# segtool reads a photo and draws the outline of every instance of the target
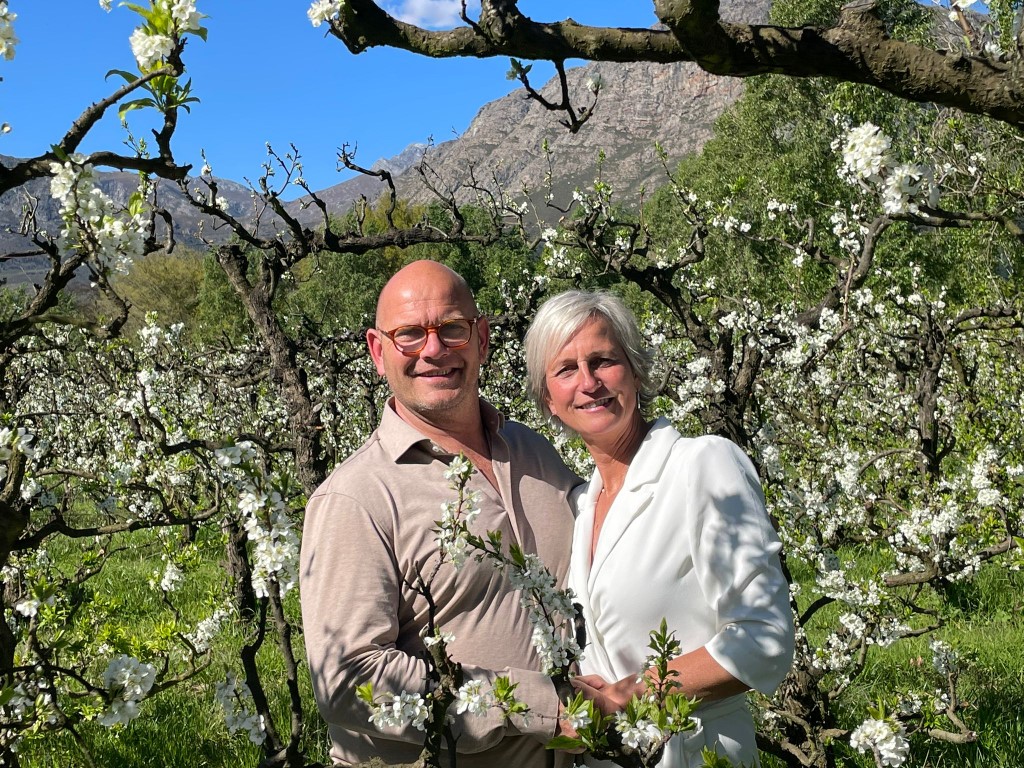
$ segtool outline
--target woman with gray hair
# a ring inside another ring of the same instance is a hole
[[[632,696],[647,692],[642,677],[656,674],[645,666],[650,632],[665,619],[681,644],[683,652],[670,663],[683,694],[700,699],[696,728],[669,741],[661,765],[675,768],[704,765],[701,750],[706,747],[746,767],[758,764],[754,725],[743,694],[752,688],[770,695],[787,674],[793,660],[794,630],[787,585],[779,560],[780,543],[767,514],[758,476],[750,460],[733,442],[716,436],[682,437],[664,417],[648,422],[642,412],[651,397],[651,360],[633,315],[619,298],[607,292],[570,291],[551,298],[539,310],[525,339],[529,389],[544,414],[581,437],[595,462],[595,475],[576,493],[576,519],[568,583],[582,606],[588,635],[580,675],[573,681],[606,715],[623,710]],[[587,765],[613,765],[587,757]]]

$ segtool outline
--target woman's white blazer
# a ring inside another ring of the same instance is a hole
[[[718,437],[683,438],[663,417],[654,423],[628,470],[624,483],[607,516],[591,563],[594,505],[603,485],[599,472],[577,492],[577,509],[569,583],[582,607],[588,633],[581,673],[600,675],[610,682],[640,673],[645,668],[650,633],[665,619],[686,653],[703,646],[725,670],[752,688],[770,695],[788,673],[793,658],[794,630],[788,587],[779,562],[780,541],[769,519],[757,474],[748,457],[731,441]],[[743,694],[698,708],[698,731],[681,734],[669,744],[661,765],[670,768],[701,764],[701,747],[714,747],[734,761],[750,766],[758,762],[752,720]]]

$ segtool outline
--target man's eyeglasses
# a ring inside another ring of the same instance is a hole
[[[459,318],[447,320],[437,325],[426,326],[414,325],[401,326],[390,331],[378,330],[390,339],[399,352],[406,355],[412,355],[421,351],[426,344],[430,331],[435,332],[439,340],[447,349],[458,349],[468,345],[472,337],[472,331],[480,316],[470,319]]]

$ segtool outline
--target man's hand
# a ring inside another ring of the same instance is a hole
[[[560,700],[558,707],[558,718],[555,737],[563,736],[569,738],[575,739],[579,738],[577,731],[572,726],[564,714],[565,708]],[[571,754],[581,754],[586,751],[584,747],[567,750],[559,750]]]

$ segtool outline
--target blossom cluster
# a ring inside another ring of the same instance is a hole
[[[9,10],[7,0],[0,0],[0,56],[7,60],[12,60],[15,55],[15,47],[21,41],[14,35],[13,23],[18,16]]]
[[[959,654],[947,643],[938,639],[932,638],[929,643],[933,658],[933,665],[936,671],[944,677],[958,671],[960,660]]]
[[[556,674],[564,670],[573,662],[581,658],[582,652],[571,629],[573,625],[574,607],[572,601],[573,595],[571,590],[559,590],[553,576],[534,553],[523,553],[522,562],[508,564],[507,572],[511,584],[520,591],[520,599],[533,626],[532,641],[540,657],[543,671],[548,674]]]
[[[442,504],[442,516],[437,529],[437,539],[439,550],[452,564],[454,568],[459,569],[463,566],[470,552],[469,535],[469,527],[480,513],[480,492],[466,490],[466,484],[474,470],[471,463],[462,455],[453,458],[444,475],[459,496],[457,500],[450,500]]]
[[[111,660],[102,676],[103,682],[110,696],[109,708],[100,715],[99,722],[108,727],[127,723],[139,716],[139,703],[147,694],[155,683],[156,669],[150,664],[141,662],[133,657],[122,654]]]
[[[973,489],[977,491],[977,502],[980,506],[987,507],[997,506],[1006,503],[1003,495],[994,484],[992,479],[993,471],[998,465],[998,452],[991,446],[985,446],[979,453],[971,469],[971,479],[970,484]]]
[[[184,580],[184,572],[176,562],[165,555],[163,558],[165,565],[162,573],[155,574],[150,582],[152,586],[158,586],[161,591],[165,593],[175,592]]]
[[[59,720],[59,714],[55,706],[52,690],[46,680],[29,675],[12,688],[7,689],[5,702],[0,705],[0,748],[6,748],[16,753],[24,732],[19,727],[8,727],[21,724],[55,725]]]
[[[254,545],[253,557],[252,584],[257,597],[267,597],[269,593],[269,582],[276,581],[279,585],[283,596],[297,584],[299,541],[283,497],[278,490],[261,491],[250,485],[243,490],[238,506],[244,517],[243,523],[249,539]]]
[[[918,213],[920,204],[925,204],[933,208],[938,204],[939,188],[934,181],[934,171],[929,165],[893,162],[888,153],[892,141],[874,124],[866,122],[849,130],[842,144],[842,165],[839,172],[840,177],[854,183],[873,185],[881,195],[883,211],[891,214]]]
[[[200,31],[202,15],[197,11],[195,0],[155,0],[150,18],[150,23],[135,29],[130,37],[131,48],[141,71],[146,72],[158,67],[173,51],[181,34]],[[168,19],[170,23],[154,24],[152,20],[156,18]]]
[[[235,467],[253,460],[256,456],[256,451],[251,441],[241,441],[236,444],[228,445],[215,450],[214,455],[215,462],[220,468],[228,469]]]
[[[97,185],[94,169],[82,154],[74,154],[64,161],[51,163],[51,196],[60,203],[60,215],[63,222],[59,245],[63,251],[83,251],[90,255],[99,267],[125,273],[133,262],[142,255],[149,223],[141,208],[132,213],[121,215],[112,201]]]
[[[624,747],[630,750],[644,752],[661,742],[665,737],[665,733],[653,722],[644,718],[632,719],[624,712],[617,712],[615,716],[615,729],[621,736]]]
[[[344,0],[315,0],[307,11],[307,15],[311,23],[314,27],[318,27],[325,22],[329,22],[339,15],[344,5]]]
[[[494,705],[494,698],[490,691],[486,688],[483,680],[469,680],[461,686],[457,692],[456,699],[453,703],[457,714],[469,713],[474,715],[483,716],[490,707]]]
[[[229,672],[225,681],[217,683],[215,690],[215,698],[221,706],[229,733],[234,734],[240,732],[246,734],[252,744],[261,745],[266,739],[264,717],[255,712],[251,691],[244,681],[239,681]]]
[[[0,428],[0,462],[9,462],[14,452],[20,453],[30,459],[38,458],[46,451],[48,446],[45,441],[36,442],[34,433],[25,427],[18,427],[14,429],[5,426]],[[0,482],[6,477],[8,470],[7,464],[0,464]]]
[[[897,768],[905,762],[909,753],[910,745],[905,735],[905,731],[902,725],[891,721],[874,718],[868,718],[851,733],[850,740],[850,746],[861,752],[877,752],[882,766]]]
[[[425,731],[426,725],[430,720],[430,711],[422,695],[403,691],[398,694],[386,693],[372,703],[369,721],[378,729],[391,728],[403,728],[410,724],[421,731]]]
[[[225,606],[217,609],[214,613],[198,622],[194,630],[184,635],[197,653],[202,654],[210,650],[213,641],[225,620],[231,617],[233,613],[229,607]]]

